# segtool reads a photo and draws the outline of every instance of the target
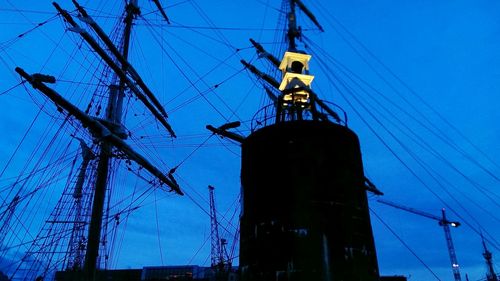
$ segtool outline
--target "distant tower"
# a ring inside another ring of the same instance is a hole
[[[487,268],[486,280],[489,281],[498,281],[498,278],[494,270],[493,266],[492,257],[492,253],[487,249],[486,244],[484,240],[484,237],[481,235],[483,247],[484,248],[483,257],[484,257],[486,262]]]
[[[240,253],[241,281],[279,281],[284,280],[311,281],[334,281],[338,280],[363,281],[379,281],[379,273],[370,220],[360,148],[358,138],[326,103],[318,99],[310,87],[314,77],[308,73],[311,56],[296,49],[292,42],[279,67],[282,72],[282,80],[279,84],[280,94],[274,104],[260,111],[264,115],[257,115],[252,126],[252,133],[242,141],[242,203]],[[290,42],[295,38],[289,34],[297,34],[297,30],[288,32]],[[274,115],[269,115],[270,109],[274,109]],[[295,27],[294,23],[288,25]]]
[[[220,237],[218,227],[219,223],[217,219],[217,213],[215,201],[214,187],[209,185],[208,187],[209,191],[210,214],[211,224],[211,267],[216,270],[218,275],[223,275],[228,272],[231,267],[231,263],[228,257],[226,249],[227,241],[226,239]]]

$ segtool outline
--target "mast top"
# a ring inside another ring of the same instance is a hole
[[[307,7],[303,4],[301,0],[288,0],[289,8],[289,12],[287,16],[288,20],[288,29],[287,33],[288,45],[288,51],[293,51],[293,52],[297,51],[296,39],[300,39],[302,31],[300,26],[297,26],[296,7],[298,7],[314,24],[322,32],[324,31],[323,27],[320,25],[316,18],[311,11],[309,11]]]
[[[267,119],[275,123],[299,120],[331,120],[338,124],[347,125],[347,117],[344,111],[337,105],[323,101],[312,91],[311,86],[314,76],[309,73],[309,63],[312,57],[304,51],[298,49],[296,39],[301,39],[301,28],[297,25],[296,8],[300,9],[312,22],[320,31],[324,31],[314,16],[305,6],[300,0],[284,0],[284,7],[287,3],[289,7],[287,15],[288,22],[288,29],[285,36],[288,46],[281,61],[269,53],[258,43],[251,39],[250,40],[261,57],[265,57],[268,60],[281,71],[281,82],[257,69],[256,67],[243,60],[241,62],[247,69],[267,83],[271,88],[265,87],[266,92],[273,102],[273,104],[267,106],[259,111],[254,118],[256,127],[267,126]],[[344,116],[343,119],[329,106],[332,105],[342,112]],[[276,113],[274,117],[270,118],[269,109]]]
[[[293,0],[289,0],[289,6],[290,10],[288,14],[288,29],[287,33],[288,43],[288,50],[291,51],[296,51],[296,44],[295,40],[300,37],[300,30],[297,26],[295,8],[295,1]]]
[[[304,108],[306,109],[310,107],[310,90],[312,81],[315,77],[309,74],[309,62],[312,56],[303,51],[297,50],[296,39],[300,39],[301,35],[301,28],[297,27],[296,14],[296,6],[298,6],[308,17],[312,19],[315,24],[318,25],[314,17],[307,9],[300,0],[288,0],[289,7],[288,20],[288,29],[287,33],[288,43],[288,50],[284,55],[279,67],[282,73],[282,80],[278,89],[283,92],[282,101],[282,106],[289,106],[290,102],[300,108]],[[291,111],[295,113],[295,109]]]

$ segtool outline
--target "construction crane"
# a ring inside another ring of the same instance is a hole
[[[211,225],[211,266],[216,272],[217,276],[223,275],[228,272],[231,267],[231,263],[226,250],[227,240],[223,238],[220,238],[218,226],[217,213],[215,202],[214,186],[208,186],[209,194],[210,213]]]
[[[494,270],[492,258],[492,254],[487,248],[484,239],[483,235],[481,233],[481,237],[484,250],[483,255],[486,261],[487,269],[486,280],[489,281],[498,281],[498,277],[495,272]]]
[[[445,209],[443,208],[441,217],[408,207],[392,202],[380,199],[377,200],[377,201],[384,204],[406,211],[422,216],[438,221],[439,225],[443,227],[444,231],[451,263],[454,279],[456,281],[461,281],[461,276],[459,270],[459,265],[457,259],[456,254],[453,243],[450,230],[450,226],[455,227],[460,226],[460,223],[456,221],[449,221],[446,217]]]

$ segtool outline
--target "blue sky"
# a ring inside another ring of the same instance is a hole
[[[299,21],[312,43],[308,45],[312,54],[311,73],[317,74],[312,88],[324,99],[338,104],[348,113],[350,127],[360,138],[366,175],[386,194],[383,198],[435,214],[446,206],[450,218],[464,217],[466,221],[452,233],[462,274],[468,273],[470,280],[481,280],[485,272],[479,235],[470,228],[481,229],[495,238],[499,233],[496,199],[500,195],[498,181],[483,170],[498,175],[499,167],[488,159],[498,160],[498,90],[500,54],[500,4],[493,1],[331,1],[320,3],[304,1],[327,31],[321,34],[300,14]],[[210,135],[204,125],[217,125],[236,120],[242,121],[241,134],[249,135],[249,121],[258,109],[269,102],[257,80],[242,69],[239,59],[249,60],[264,71],[268,65],[257,59],[248,39],[256,39],[272,52],[280,50],[280,33],[276,31],[281,4],[277,1],[163,1],[173,25],[164,25],[151,2],[142,0],[142,17],[135,28],[130,60],[167,109],[169,120],[179,137],[172,141],[165,132],[159,132],[140,104],[132,100],[126,118],[127,128],[133,132],[133,144],[165,171],[179,164],[176,174],[181,186],[189,196],[179,197],[158,190],[150,193],[139,209],[129,216],[125,231],[120,232],[119,255],[112,264],[120,268],[165,264],[207,264],[210,248],[208,242],[202,247],[209,235],[208,198],[207,185],[215,185],[219,212],[232,216],[239,189],[240,151],[236,144]],[[8,90],[21,82],[13,67],[21,66],[28,72],[41,72],[54,75],[60,81],[54,87],[82,108],[89,104],[91,87],[87,85],[99,77],[94,56],[74,33],[66,32],[61,19],[56,18],[18,39],[10,41],[56,14],[49,1],[0,1],[0,70],[1,130],[5,133],[0,148],[1,169],[13,152],[45,100],[40,93],[21,86]],[[371,195],[370,206],[442,280],[453,280],[443,232],[436,222],[380,204]],[[382,223],[372,216],[372,221],[381,274],[411,276],[410,280],[432,280],[436,279],[391,233]],[[62,116],[48,103],[1,179],[2,186],[6,186],[9,177],[17,175],[27,161],[29,167],[42,154],[39,148],[46,147],[55,128],[46,131],[49,124],[62,125]],[[99,4],[81,1],[91,14],[104,9],[94,17],[108,32],[116,19],[115,3]],[[332,57],[362,78],[386,97],[351,82],[353,93],[336,89],[341,84],[334,74],[346,81],[354,75],[341,75],[338,63],[334,67]],[[136,182],[129,173],[119,170],[115,181],[121,188],[113,193],[113,198],[120,198],[133,191]],[[432,125],[478,163],[479,167],[419,124]],[[37,216],[47,214],[64,183],[64,179],[47,190],[47,202]],[[62,136],[72,133],[70,125],[57,139],[63,148],[70,140]],[[135,187],[139,190],[152,189],[146,181],[140,181]],[[73,11],[71,1],[60,1],[62,7]],[[500,250],[500,243],[490,247],[495,257]],[[46,154],[61,155],[63,150],[54,148]],[[73,140],[68,151],[77,151],[79,145]],[[370,129],[374,130],[394,153],[388,150]],[[398,107],[408,110],[410,117],[400,111]],[[325,65],[331,65],[330,71],[322,71]],[[35,159],[28,156],[35,150]]]

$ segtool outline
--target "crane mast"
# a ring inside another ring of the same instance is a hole
[[[221,273],[226,271],[226,266],[228,265],[229,259],[226,258],[227,256],[226,250],[227,240],[220,237],[218,227],[217,212],[215,202],[214,186],[208,186],[209,192],[210,213],[211,225],[211,265],[216,271]]]
[[[448,249],[449,254],[453,273],[455,281],[460,281],[461,279],[460,273],[459,270],[459,265],[457,259],[455,250],[452,239],[449,224],[450,226],[450,222],[446,219],[446,215],[444,207],[442,210],[442,220],[439,221],[439,225],[443,226],[444,231]]]
[[[486,281],[498,281],[498,277],[495,272],[494,270],[492,258],[492,253],[487,249],[486,244],[484,240],[484,237],[481,235],[482,242],[484,250],[483,255],[486,261],[487,267]]]
[[[387,205],[418,215],[432,219],[438,221],[439,225],[443,227],[449,255],[450,257],[451,265],[454,278],[455,281],[461,281],[461,277],[458,263],[456,254],[451,235],[450,226],[455,227],[460,226],[460,223],[455,221],[449,221],[446,217],[445,209],[443,208],[441,217],[431,214],[422,211],[385,200],[379,199],[378,202]]]

